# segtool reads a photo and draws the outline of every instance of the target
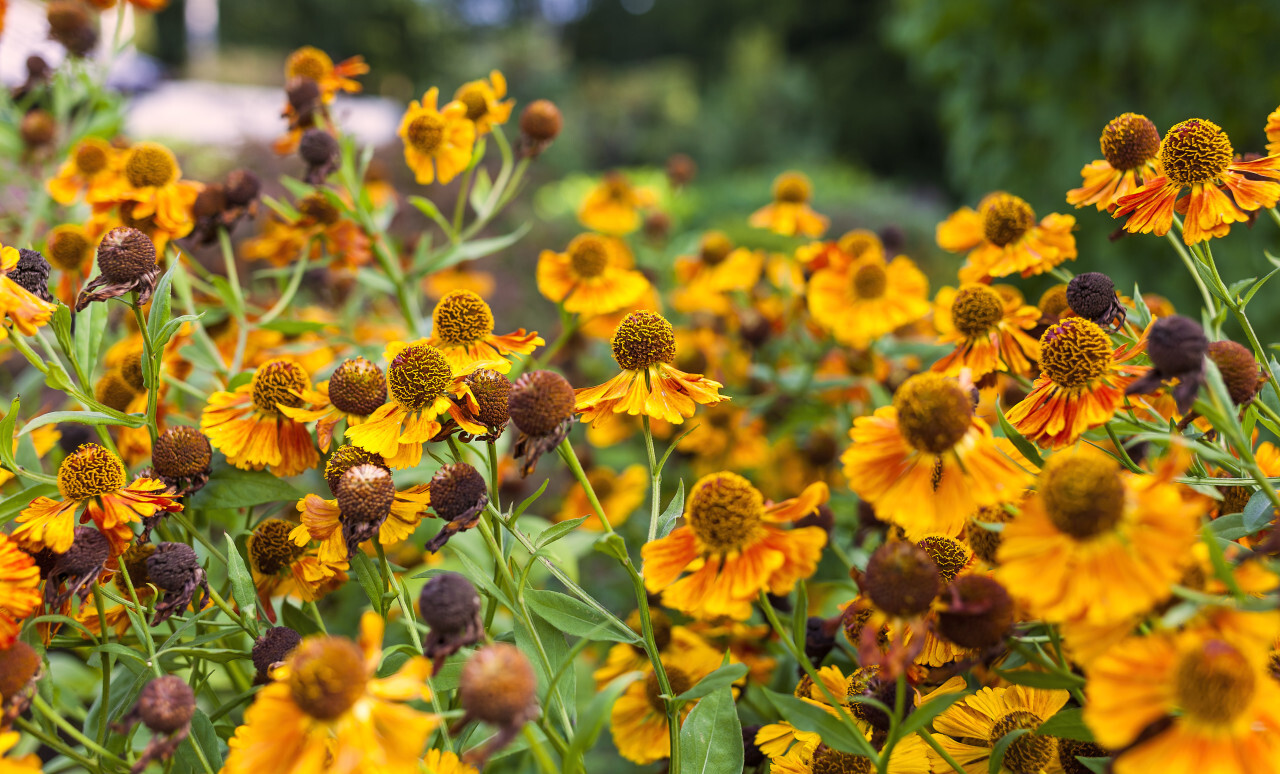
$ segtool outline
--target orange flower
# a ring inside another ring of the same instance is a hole
[[[686,523],[665,537],[646,544],[642,550],[646,589],[663,595],[663,604],[695,617],[712,618],[724,615],[743,621],[750,616],[752,602],[765,590],[775,594],[789,594],[797,581],[809,577],[815,570],[828,536],[821,527],[813,526],[784,530],[778,526],[807,516],[828,500],[829,491],[824,483],[811,484],[799,497],[766,506],[762,495],[747,479],[728,471],[705,476],[693,486],[684,514]],[[680,578],[687,569],[693,574]]]
[[[634,187],[626,176],[619,172],[609,172],[585,197],[577,213],[579,221],[589,229],[606,234],[618,236],[635,231],[640,225],[640,210],[656,205],[656,195],[651,189]]]
[[[1082,169],[1083,186],[1068,192],[1066,200],[1078,208],[1093,203],[1099,211],[1116,209],[1118,200],[1157,176],[1157,156],[1160,145],[1160,135],[1154,124],[1145,116],[1133,113],[1124,113],[1107,124],[1101,135],[1100,144],[1104,159],[1091,162]]]
[[[53,304],[38,297],[12,279],[9,275],[15,271],[21,258],[20,251],[13,247],[0,245],[0,320],[7,318],[19,332],[26,336],[34,336],[38,327],[47,324],[57,307]],[[0,324],[0,342],[4,341],[9,334],[7,326]]]
[[[1279,107],[1268,116],[1265,128],[1265,132],[1268,142],[1266,148],[1268,155],[1275,155],[1280,154],[1280,107]]]
[[[438,178],[441,184],[447,183],[470,165],[476,136],[476,125],[467,119],[467,106],[460,101],[453,101],[437,110],[438,88],[433,87],[424,94],[421,104],[413,100],[403,117],[398,133],[403,142],[406,163],[415,174],[418,184],[430,184]]]
[[[591,316],[610,313],[634,305],[651,286],[647,278],[634,268],[634,261],[630,251],[621,240],[597,234],[583,233],[574,238],[563,254],[544,249],[540,254],[536,272],[537,289],[546,299],[562,304],[566,312]]]
[[[1040,359],[1040,343],[1025,332],[1035,327],[1041,316],[1040,310],[1033,306],[1023,304],[1019,298],[1005,297],[989,286],[975,283],[962,286],[958,292],[948,288],[939,293],[938,302],[942,307],[945,294],[951,296],[947,315],[951,330],[940,337],[940,342],[957,344],[955,350],[934,363],[932,370],[950,376],[959,376],[964,369],[968,369],[973,380],[983,386],[990,376],[1002,371],[1024,376],[1031,374],[1032,362]]]
[[[260,470],[268,466],[277,476],[286,477],[299,474],[314,467],[320,459],[304,423],[290,418],[281,411],[281,406],[296,408],[325,402],[325,396],[312,391],[309,376],[304,368],[291,358],[278,358],[267,362],[257,368],[252,380],[230,392],[212,393],[201,417],[201,426],[213,448],[223,452],[228,462],[239,468]]]
[[[245,260],[266,260],[275,266],[282,267],[292,264],[308,249],[313,260],[325,255],[331,256],[331,268],[354,271],[369,263],[373,257],[370,239],[363,229],[323,195],[316,193],[297,201],[298,213],[297,219],[284,220],[277,213],[265,221],[262,234],[245,241],[242,249]]]
[[[0,650],[10,648],[17,636],[21,621],[35,611],[40,605],[41,599],[39,587],[41,581],[40,572],[31,556],[19,549],[17,543],[7,535],[0,533]]]
[[[321,98],[324,103],[330,103],[339,91],[358,94],[362,89],[362,85],[353,78],[369,72],[369,67],[364,61],[362,56],[354,56],[335,64],[328,54],[312,46],[304,46],[291,53],[286,62],[285,71],[286,80],[297,78],[306,78],[315,82],[320,90]]]
[[[1112,217],[1130,215],[1123,228],[1132,233],[1153,233],[1162,237],[1171,227],[1175,210],[1184,213],[1183,240],[1189,245],[1228,234],[1231,223],[1247,221],[1249,212],[1275,206],[1280,197],[1280,154],[1251,161],[1234,161],[1230,138],[1217,124],[1201,119],[1191,119],[1173,126],[1162,140],[1159,153],[1160,174],[1132,193],[1121,198]],[[1187,199],[1178,199],[1184,188],[1191,189]]]
[[[344,360],[335,371],[330,380],[316,384],[313,396],[319,407],[311,409],[283,404],[276,406],[284,416],[301,423],[316,421],[317,440],[321,451],[327,453],[330,448],[336,424],[345,420],[348,426],[357,425],[366,420],[375,410],[386,402],[387,394],[384,374],[377,365],[361,357]]]
[[[704,234],[698,255],[676,258],[675,273],[679,285],[672,294],[673,306],[681,312],[696,312],[703,311],[724,315],[732,308],[730,293],[750,291],[757,283],[763,271],[764,257],[762,252],[735,247],[722,232],[715,231]]]
[[[820,237],[827,229],[830,220],[810,209],[808,203],[812,195],[812,185],[806,176],[797,172],[785,172],[776,178],[773,185],[774,201],[753,213],[748,221],[751,226],[758,228],[766,228],[778,234],[789,236],[799,234],[813,238]]]
[[[514,100],[500,101],[507,94],[507,84],[501,72],[493,69],[487,81],[483,79],[468,82],[459,87],[455,93],[454,100],[463,103],[466,107],[466,118],[474,123],[477,135],[482,135],[490,132],[493,125],[502,124],[508,120],[514,104]]]
[[[927,279],[907,256],[898,256],[888,263],[881,252],[868,251],[858,258],[834,260],[826,267],[815,271],[809,282],[808,295],[808,308],[815,322],[842,343],[858,349],[865,349],[875,340],[899,327],[924,318],[930,310]]]
[[[495,323],[491,308],[478,294],[467,290],[455,290],[443,297],[437,304],[433,312],[433,332],[427,343],[437,348],[455,370],[467,370],[475,364],[482,363],[487,367],[504,374],[510,371],[512,363],[507,358],[512,355],[526,355],[545,342],[536,332],[527,333],[521,328],[510,334],[494,335]]]
[[[343,533],[340,510],[336,499],[326,499],[314,494],[308,494],[295,504],[301,516],[301,524],[293,528],[289,536],[297,547],[305,547],[312,539],[320,542],[316,557],[321,564],[330,566],[345,565],[354,549],[348,546]],[[430,497],[429,484],[421,484],[402,490],[397,490],[389,514],[378,528],[377,538],[383,546],[391,545],[409,537],[427,513]]]
[[[122,224],[142,230],[155,242],[158,251],[162,251],[167,241],[188,235],[194,226],[192,208],[201,189],[198,183],[181,180],[181,170],[173,153],[165,146],[151,142],[143,142],[135,145],[125,152],[121,164],[121,173],[113,186],[90,192],[87,198],[94,210],[93,227],[105,232],[110,226]]]
[[[627,316],[617,328],[612,339],[613,356],[621,369],[619,375],[599,386],[575,390],[575,410],[583,415],[583,420],[594,424],[615,413],[643,415],[677,424],[692,416],[697,404],[713,405],[729,398],[719,395],[722,384],[697,374],[688,374],[670,365],[675,359],[675,337],[670,323],[658,313],[637,311]]]
[[[987,424],[975,416],[969,393],[954,380],[940,374],[930,373],[911,377],[896,392],[892,406],[878,408],[872,416],[855,418],[850,434],[853,444],[841,457],[850,487],[874,508],[877,517],[901,526],[914,541],[934,533],[952,536],[960,534],[969,516],[981,507],[1015,500],[1030,479],[1027,473],[997,448]]]
[[[61,165],[56,176],[47,181],[46,187],[52,199],[62,205],[71,205],[82,193],[95,194],[100,190],[114,188],[121,174],[125,154],[99,138],[87,137],[76,144],[71,150],[69,159]]]
[[[950,252],[968,252],[966,262],[960,271],[961,282],[982,282],[1016,273],[1026,277],[1049,271],[1068,259],[1074,260],[1077,255],[1075,240],[1071,233],[1075,225],[1074,216],[1052,213],[1036,223],[1034,210],[1022,198],[1003,192],[996,192],[984,197],[976,210],[966,207],[954,213],[937,227],[936,241],[941,248]]]
[[[1122,345],[1113,351],[1111,340],[1099,326],[1083,318],[1069,317],[1048,329],[1040,340],[1042,374],[1035,382],[1031,393],[1007,412],[1007,420],[1022,434],[1045,449],[1059,449],[1074,443],[1086,430],[1106,424],[1123,402],[1125,389],[1135,378],[1150,370],[1148,366],[1135,365],[1130,362],[1145,350],[1145,334],[1137,343]]]
[[[16,518],[20,525],[13,533],[13,539],[25,548],[37,550],[46,548],[56,553],[65,553],[71,546],[74,538],[75,516],[83,506],[87,506],[85,521],[91,519],[111,543],[113,554],[119,555],[134,536],[129,524],[162,512],[178,512],[184,508],[159,479],[141,478],[126,486],[127,472],[120,458],[100,445],[88,443],[80,446],[63,460],[58,472],[58,488],[63,499],[59,501],[39,496]]]

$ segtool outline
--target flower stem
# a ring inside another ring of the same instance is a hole
[[[147,427],[153,449],[158,440],[158,399],[160,390],[159,377],[162,364],[159,357],[156,353],[147,322],[144,318],[138,300],[138,292],[132,294],[131,308],[143,342],[143,356],[145,368],[147,399]]]

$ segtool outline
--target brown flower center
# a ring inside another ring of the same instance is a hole
[[[712,553],[726,553],[741,548],[755,533],[761,523],[764,510],[762,494],[746,479],[735,473],[721,472],[704,477],[698,481],[692,492],[685,515],[688,525]]]
[[[297,546],[289,536],[293,526],[287,522],[275,518],[265,520],[258,525],[248,539],[247,546],[251,567],[262,575],[273,576],[287,569],[304,552],[304,548]]]
[[[444,394],[452,376],[452,370],[448,362],[436,348],[428,345],[413,345],[407,347],[394,357],[388,368],[388,385],[393,398],[409,411],[416,411],[427,407]]]
[[[1185,715],[1198,723],[1221,727],[1230,724],[1248,710],[1257,689],[1255,671],[1247,658],[1230,644],[1212,639],[1182,658],[1175,671],[1175,696]]]
[[[329,395],[334,407],[343,412],[359,416],[368,416],[385,403],[387,396],[386,379],[380,367],[374,363],[362,357],[356,357],[344,361],[334,372],[329,381]]]
[[[683,693],[693,686],[693,681],[684,671],[676,667],[664,665],[672,695],[677,696]],[[645,693],[651,707],[658,713],[665,713],[665,703],[662,697],[662,692],[656,672],[650,672],[645,684]]]
[[[1160,135],[1154,124],[1145,116],[1129,112],[1121,115],[1109,122],[1101,134],[1100,145],[1105,158],[1115,169],[1124,171],[1137,169],[1155,159],[1160,149]]]
[[[857,298],[867,300],[877,299],[883,296],[887,288],[887,274],[884,267],[878,263],[867,263],[856,270],[853,275],[852,281],[854,293]]]
[[[1120,521],[1123,515],[1125,502],[1125,489],[1118,464],[1107,455],[1095,451],[1082,449],[1078,451],[1062,452],[1049,458],[1041,472],[1038,490],[1047,515],[1056,528],[1075,539],[1083,541],[1112,530]]]
[[[1035,213],[1028,203],[1019,197],[1005,193],[996,193],[988,198],[983,209],[983,228],[985,238],[994,245],[1003,247],[1018,240],[1035,225]]]
[[[462,345],[472,343],[492,334],[495,323],[490,307],[478,294],[468,290],[455,290],[444,296],[437,304],[433,312],[434,334],[446,345]]]
[[[318,82],[326,78],[332,71],[334,66],[331,58],[322,51],[313,47],[306,46],[292,53],[286,63],[286,79],[305,78]]]
[[[78,501],[124,489],[126,482],[126,472],[123,462],[112,452],[97,444],[87,443],[81,445],[64,459],[59,469],[57,479],[58,489],[65,499]]]
[[[442,116],[436,113],[425,113],[416,117],[411,121],[406,134],[409,144],[421,153],[429,155],[435,153],[442,143],[444,138],[445,121]]]
[[[967,338],[974,338],[988,333],[1003,317],[1004,305],[1000,295],[987,285],[971,284],[961,288],[955,297],[951,310],[952,322],[956,329]]]
[[[622,369],[640,371],[658,363],[671,363],[675,358],[676,350],[674,333],[671,324],[661,315],[650,311],[641,310],[630,313],[618,326],[611,341],[614,359]]]
[[[1227,168],[1233,157],[1233,149],[1228,136],[1217,124],[1201,119],[1191,119],[1173,126],[1165,136],[1160,146],[1159,159],[1164,173],[1170,181],[1180,186],[1190,186],[1209,182],[1219,177]]]
[[[610,253],[608,245],[603,237],[592,234],[582,234],[574,239],[570,244],[568,250],[572,272],[578,277],[584,279],[590,279],[600,276],[608,266]]]
[[[953,448],[967,433],[972,423],[973,408],[971,398],[956,381],[940,374],[926,373],[911,377],[896,391],[893,404],[897,411],[899,429],[904,439],[917,450],[933,454],[940,454]]]
[[[294,408],[303,406],[303,399],[296,394],[310,388],[310,379],[303,367],[291,359],[279,358],[267,362],[260,366],[255,373],[252,384],[252,396],[254,404],[260,411],[271,414],[279,414],[278,403]]]
[[[456,100],[462,102],[466,107],[466,118],[474,122],[486,115],[488,111],[488,105],[483,85],[477,84],[470,84],[462,87],[455,96]]]
[[[804,175],[797,173],[784,173],[778,177],[774,184],[774,197],[777,202],[798,203],[803,203],[808,201],[811,195],[811,186],[808,180]]]
[[[107,149],[101,144],[86,141],[80,144],[77,148],[74,155],[74,164],[78,172],[86,176],[91,176],[106,168],[109,158]]]
[[[1037,734],[1033,731],[1042,724],[1043,720],[1033,713],[1023,710],[1016,710],[1001,717],[993,726],[988,742],[993,746],[1003,737],[1013,731],[1020,729],[1028,729],[1032,732],[1021,735],[1005,750],[1004,767],[1014,774],[1037,774],[1056,756],[1056,741],[1053,737]]]
[[[177,179],[179,173],[176,159],[169,149],[159,144],[150,142],[142,142],[132,147],[126,157],[124,169],[125,176],[130,185],[136,188],[167,185]]]
[[[364,693],[367,677],[361,652],[353,642],[343,638],[323,636],[305,639],[297,648],[288,660],[290,668],[288,683],[294,703],[305,713],[320,720],[334,720],[349,710]]]
[[[944,585],[949,584],[968,564],[970,559],[969,552],[961,542],[952,538],[942,535],[932,535],[919,541],[917,545],[927,553],[937,566],[940,578]]]
[[[1112,349],[1110,340],[1099,326],[1084,318],[1071,317],[1049,328],[1041,338],[1041,366],[1044,373],[1057,385],[1067,388],[1076,388],[1086,386],[1104,374],[1111,363]]]
[[[810,767],[812,774],[869,774],[876,769],[871,760],[863,756],[838,751],[822,745],[815,750],[812,757]]]

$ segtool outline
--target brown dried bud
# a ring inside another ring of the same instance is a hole
[[[871,601],[880,609],[891,616],[909,618],[925,614],[942,588],[938,567],[924,550],[913,544],[905,542],[884,544],[872,554],[864,575],[863,586]]]

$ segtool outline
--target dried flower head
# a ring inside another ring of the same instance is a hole
[[[936,627],[939,635],[958,646],[966,648],[987,648],[999,645],[1012,627],[1015,613],[1014,602],[1002,585],[993,579],[982,575],[968,575],[956,579],[941,595],[945,608],[938,612]]]
[[[519,124],[522,138],[520,148],[523,155],[529,158],[535,158],[543,152],[560,133],[562,126],[562,115],[557,106],[549,100],[540,99],[532,102],[524,108],[519,119]]]
[[[264,631],[255,642],[251,651],[252,660],[256,668],[255,684],[264,684],[270,681],[270,674],[273,667],[282,662],[297,648],[301,641],[301,637],[298,632],[288,626],[275,626]]]
[[[160,434],[152,450],[152,468],[164,483],[180,495],[188,495],[200,490],[207,482],[211,473],[212,447],[207,437],[195,427],[175,425],[168,428]]]
[[[342,474],[334,491],[339,509],[343,536],[346,544],[349,560],[358,550],[360,544],[374,537],[391,511],[391,507],[395,500],[396,489],[390,473],[386,468],[372,464],[362,464],[351,468]]]
[[[1259,365],[1250,349],[1234,341],[1224,340],[1210,343],[1207,350],[1208,356],[1219,369],[1232,400],[1238,405],[1244,406],[1252,401],[1265,382],[1265,378],[1261,374]]]
[[[168,761],[189,734],[191,721],[195,715],[196,703],[194,691],[185,681],[175,675],[165,675],[154,679],[143,688],[133,708],[113,728],[118,733],[124,734],[137,723],[142,722],[154,735],[131,770],[134,774],[140,774],[152,761]]]
[[[91,302],[108,300],[132,292],[138,293],[136,304],[145,304],[153,291],[160,272],[155,244],[146,234],[135,228],[123,226],[110,230],[98,245],[97,258],[100,275],[88,284],[77,299],[76,310],[81,311]]]
[[[475,652],[463,668],[459,685],[459,696],[465,715],[456,723],[455,730],[473,720],[485,722],[498,728],[498,733],[486,746],[468,754],[467,761],[481,767],[490,756],[511,742],[526,722],[535,718],[539,710],[536,694],[537,680],[529,660],[517,647],[504,643],[494,643]]]
[[[489,500],[486,482],[481,474],[471,465],[464,463],[453,463],[443,467],[434,475],[429,484],[431,509],[446,522],[437,535],[426,544],[426,550],[434,553],[444,546],[453,534],[473,528],[478,523],[480,516]]]
[[[197,590],[203,591],[203,596],[194,601],[195,610],[199,610],[209,602],[210,595],[206,572],[200,565],[195,551],[188,545],[183,543],[166,542],[158,544],[155,552],[146,559],[147,574],[148,580],[164,593],[164,599],[156,606],[155,617],[152,626],[157,625],[193,603]]]
[[[904,541],[884,544],[873,553],[867,565],[862,584],[869,598],[878,608],[891,616],[909,618],[924,614],[942,589],[939,569],[926,550]]]
[[[541,455],[557,447],[567,437],[575,419],[573,388],[563,376],[550,371],[533,371],[523,375],[512,385],[508,400],[509,416],[519,432],[512,454],[523,461],[521,471],[523,477],[533,472]]]
[[[1190,409],[1203,382],[1204,357],[1210,345],[1202,327],[1192,319],[1179,315],[1172,315],[1155,320],[1148,334],[1147,353],[1152,362],[1152,369],[1126,387],[1126,395],[1145,394],[1159,390],[1164,382],[1177,379],[1179,384],[1171,390],[1179,411],[1185,413]]]
[[[1124,324],[1127,310],[1120,304],[1113,282],[1109,276],[1100,272],[1087,272],[1074,276],[1066,287],[1066,300],[1070,308],[1079,316],[1104,327],[1111,325],[1118,327]]]
[[[438,674],[446,658],[464,647],[480,642],[484,637],[480,597],[475,588],[465,576],[451,572],[444,572],[431,577],[423,587],[419,597],[419,608],[423,621],[432,629],[424,642],[424,653],[434,664],[433,673]]]
[[[50,293],[48,283],[51,267],[42,254],[37,251],[28,249],[19,249],[20,258],[15,268],[7,276],[17,284],[44,301],[52,303],[54,299]]]
[[[76,526],[72,544],[66,552],[58,555],[45,579],[44,599],[46,608],[58,611],[74,594],[82,600],[88,596],[94,583],[104,570],[105,563],[110,557],[110,541],[93,526]]]

